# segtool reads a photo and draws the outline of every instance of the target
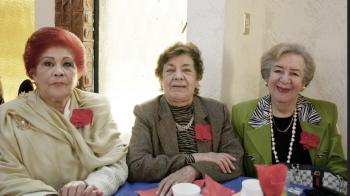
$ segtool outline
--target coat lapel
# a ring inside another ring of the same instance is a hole
[[[317,125],[309,123],[302,121],[300,121],[300,126],[301,124],[302,131],[304,131],[318,135],[320,137],[320,141],[324,141],[325,134],[326,132],[324,131],[326,127],[325,127],[321,125]],[[312,160],[313,164],[315,159],[315,158],[318,153],[320,149],[320,144],[316,147],[318,148],[310,149],[309,150],[310,156]]]
[[[160,142],[165,154],[171,155],[179,153],[178,143],[177,136],[177,132],[175,123],[173,119],[172,114],[169,107],[166,102],[166,101],[163,95],[160,99],[160,105],[158,115],[159,113],[159,120],[157,124],[157,130]]]
[[[210,123],[212,135],[212,140],[210,141],[205,141],[197,140],[198,153],[199,152],[206,152],[213,151],[213,149],[217,149],[218,144],[214,143],[211,142],[215,141],[219,141],[218,136],[220,134],[220,130],[216,130],[218,129],[217,122],[211,119]],[[201,101],[198,97],[194,97],[193,104],[194,102],[194,109],[195,123],[204,124],[208,124],[209,122],[208,117],[208,113],[206,109],[203,105]]]
[[[269,125],[265,125],[258,128],[251,128],[247,129],[246,134],[246,138],[243,145],[251,148],[255,148],[255,150],[249,149],[249,151],[254,152],[258,152],[258,153],[265,163],[271,163],[272,161],[271,148],[271,136],[270,127]],[[257,159],[257,156],[253,158]],[[251,156],[253,155],[249,155],[247,156]]]

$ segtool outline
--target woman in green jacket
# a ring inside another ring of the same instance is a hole
[[[296,163],[301,164],[308,164],[317,167],[325,167],[335,173],[339,174],[345,178],[347,174],[347,164],[343,152],[341,144],[341,137],[337,128],[337,117],[338,115],[336,105],[330,102],[312,99],[305,97],[300,94],[313,78],[315,70],[315,64],[313,58],[302,46],[297,44],[282,43],[273,47],[262,56],[261,61],[261,74],[269,90],[269,94],[258,99],[236,104],[232,109],[232,121],[234,128],[237,132],[245,152],[243,160],[245,175],[250,176],[257,176],[254,164],[270,164],[283,163],[292,164]]]

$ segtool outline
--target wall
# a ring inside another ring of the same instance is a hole
[[[222,66],[223,56],[224,28],[224,15],[225,7],[224,9],[225,1],[223,0],[189,0],[187,8],[187,19],[188,23],[187,28],[187,41],[191,41],[198,46],[202,53],[203,62],[205,68],[203,78],[200,84],[200,95],[217,99],[221,99],[221,88],[223,68]]]
[[[9,101],[17,97],[18,93],[18,88],[21,83],[26,77],[26,76],[23,64],[22,56],[24,49],[24,45],[27,39],[34,30],[34,0],[23,1],[21,0],[2,0],[0,3],[0,26],[3,28],[0,28],[0,78],[2,83],[4,94],[5,102]]]
[[[259,96],[260,86],[259,59],[262,53],[263,34],[264,16],[264,5],[263,1],[249,0],[234,0],[236,1],[227,0],[225,7],[225,38],[223,43],[224,49],[223,61],[222,94],[222,99],[230,108],[234,104],[249,99],[256,98]],[[251,23],[249,35],[243,35],[243,29],[244,13],[249,13]]]
[[[38,29],[45,26],[55,26],[55,0],[35,0],[35,29]]]
[[[314,58],[317,65],[316,71],[314,79],[302,94],[308,96],[315,98],[328,100],[334,102],[338,105],[339,115],[339,119],[338,123],[342,136],[343,149],[347,152],[347,91],[346,87],[347,75],[347,46],[346,27],[347,21],[346,14],[347,1],[343,0],[328,1],[324,0],[317,1],[311,0],[298,1],[290,0],[281,1],[277,0],[265,0],[260,2],[239,0],[235,1],[227,0],[225,23],[225,28],[224,70],[223,100],[230,105],[245,100],[252,99],[267,93],[266,88],[259,74],[259,59],[263,51],[267,50],[273,45],[279,42],[298,42],[304,45]],[[242,14],[243,10],[251,13],[252,34],[247,38],[241,35],[237,37],[241,32]],[[257,9],[252,9],[255,5]],[[254,33],[255,30],[260,32]],[[226,82],[229,86],[225,86]]]
[[[22,81],[27,78],[24,68],[22,57],[24,46],[26,41],[33,31],[43,26],[54,26],[54,0],[30,0],[26,1],[18,0],[4,0],[0,2],[0,23],[2,27],[7,27],[0,30],[0,39],[2,40],[0,44],[0,78],[3,84],[5,102],[9,101],[17,97],[18,89],[19,86]]]

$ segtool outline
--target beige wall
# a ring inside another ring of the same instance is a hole
[[[225,13],[225,25],[224,42],[223,44],[224,48],[222,88],[222,100],[230,107],[234,104],[248,99],[257,98],[259,95],[259,85],[260,81],[259,68],[259,57],[262,52],[263,35],[264,9],[263,5],[264,5],[263,1],[249,0],[226,0]],[[247,35],[243,35],[243,29],[244,14],[245,12],[250,13],[251,23],[250,33]]]
[[[15,0],[7,0],[5,1],[0,1],[0,24],[3,28],[0,31],[0,39],[2,40],[0,44],[0,78],[3,84],[5,100],[7,102],[17,97],[18,88],[22,81],[28,78],[25,73],[22,57],[24,46],[26,41],[33,31],[43,26],[54,26],[54,0],[33,0],[29,1]],[[14,36],[17,39],[13,39]]]
[[[187,13],[187,41],[190,41],[196,44],[202,52],[202,56],[204,67],[204,72],[202,80],[200,82],[200,95],[217,99],[221,99],[222,84],[223,64],[223,54],[224,32],[224,20],[225,0],[215,0],[215,4],[213,0],[188,0]]]
[[[346,8],[348,3],[344,0],[336,0],[332,1],[324,0],[317,1],[311,0],[298,1],[292,0],[286,0],[282,1],[276,0],[252,1],[254,0],[227,0],[226,3],[224,51],[224,72],[222,98],[230,106],[243,100],[255,98],[264,94],[267,92],[263,82],[260,78],[259,71],[259,59],[262,53],[273,45],[279,42],[298,42],[304,45],[313,56],[317,64],[316,73],[314,79],[303,93],[303,95],[319,99],[324,99],[334,102],[338,105],[339,115],[339,119],[338,124],[341,131],[343,141],[343,148],[347,153],[347,115],[346,111],[347,107],[347,91],[346,87],[347,75],[347,38],[346,34],[347,26],[347,15]],[[243,12],[247,12],[251,13],[251,34],[247,36],[242,35],[243,16]]]
[[[55,26],[55,0],[35,0],[35,29],[38,29],[42,27],[49,26]]]

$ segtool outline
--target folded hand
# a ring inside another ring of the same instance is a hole
[[[160,196],[168,195],[170,196],[172,193],[171,187],[175,184],[181,182],[188,182],[192,183],[200,174],[194,167],[188,165],[175,172],[171,174],[165,178],[158,184],[158,188],[156,194]]]
[[[195,160],[195,162],[205,161],[212,162],[218,165],[222,172],[225,173],[231,173],[233,169],[234,170],[236,169],[233,163],[237,160],[232,156],[230,154],[224,153],[219,153],[210,152],[206,153],[196,153],[192,154]]]
[[[88,185],[83,181],[71,181],[63,186],[59,191],[58,194],[60,196],[102,196],[103,194],[104,193],[100,190],[94,185]]]

